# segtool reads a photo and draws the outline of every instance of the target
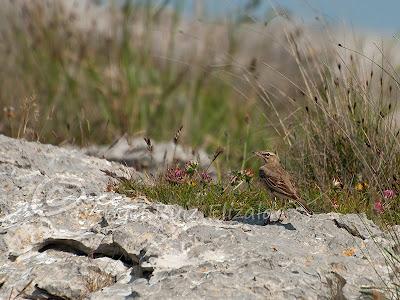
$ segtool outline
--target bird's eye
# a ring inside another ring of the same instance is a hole
[[[270,155],[270,153],[266,153],[266,156],[269,157]]]

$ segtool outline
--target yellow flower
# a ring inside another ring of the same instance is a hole
[[[366,189],[368,186],[369,185],[365,182],[360,182],[355,185],[355,189],[358,191],[362,191]]]
[[[189,185],[194,187],[195,186],[197,185],[196,181],[192,180],[189,180],[188,183]]]

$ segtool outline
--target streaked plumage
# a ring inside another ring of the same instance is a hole
[[[259,168],[259,173],[260,179],[271,192],[276,195],[287,198],[294,201],[305,209],[307,213],[312,214],[311,210],[303,199],[301,199],[296,189],[292,183],[289,175],[283,168],[280,163],[278,157],[274,153],[265,151],[254,152],[255,154],[264,160],[265,164]]]

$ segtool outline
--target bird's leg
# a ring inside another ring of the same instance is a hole
[[[277,210],[279,211],[279,216],[276,222],[280,222],[284,220],[281,220],[282,210],[282,209]],[[274,193],[274,200],[276,204],[277,202],[277,197]]]
[[[280,210],[280,214],[278,220],[280,222],[284,221],[284,218],[287,218],[286,214],[286,210],[285,212],[284,209],[281,208]],[[282,217],[282,213],[284,217],[283,219]]]
[[[284,221],[284,218],[285,218],[286,218],[287,220],[288,216],[286,214],[286,209],[285,210],[281,209],[280,210],[280,214],[278,220],[280,222]],[[284,201],[284,207],[286,208],[286,203],[287,205],[286,199],[282,200]],[[284,217],[281,219],[283,213]]]

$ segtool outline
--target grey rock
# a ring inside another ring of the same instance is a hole
[[[344,215],[336,214],[332,214],[333,220],[338,227],[343,229],[347,231],[354,236],[358,237],[364,240],[373,238],[380,235],[381,233],[378,227],[370,220],[366,218],[365,214],[358,214],[360,215],[352,214]]]
[[[104,288],[98,291],[91,294],[90,296],[90,300],[107,300],[111,299],[122,300],[129,300],[137,298],[140,296],[137,292],[133,291],[132,292],[132,288],[130,284],[125,284],[115,283],[115,284]]]
[[[82,152],[22,141],[0,136],[0,202],[1,206],[0,225],[0,299],[36,298],[93,299],[218,299],[222,298],[233,299],[362,299],[368,296],[363,290],[391,287],[395,277],[382,254],[382,247],[395,247],[389,235],[381,231],[363,215],[318,214],[310,217],[289,209],[286,222],[256,225],[250,222],[224,221],[206,218],[196,210],[187,211],[178,206],[164,205],[141,198],[131,198],[108,191],[110,177],[107,172],[121,176],[141,178],[141,174],[130,168],[94,157],[86,156]],[[386,296],[393,296],[386,290]]]

